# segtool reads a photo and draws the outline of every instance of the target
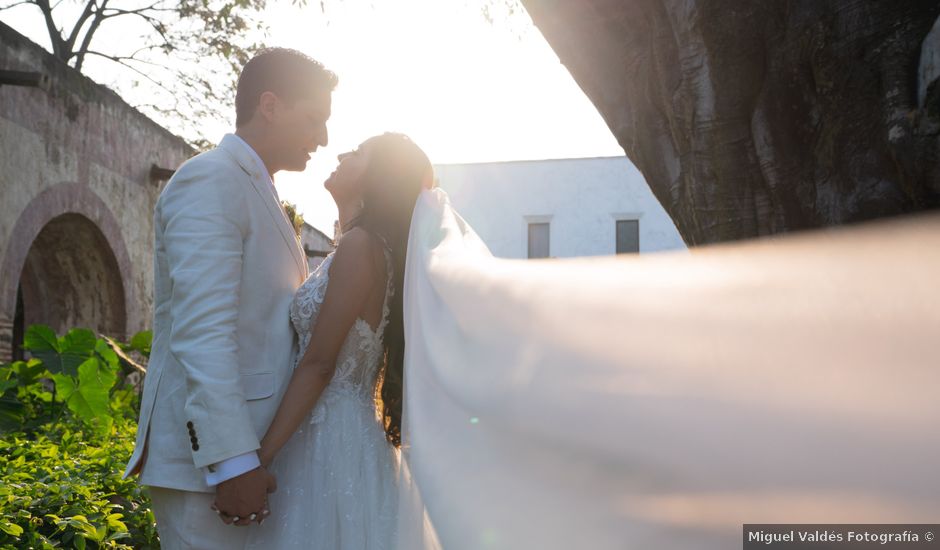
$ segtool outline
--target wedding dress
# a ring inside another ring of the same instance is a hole
[[[308,417],[273,461],[271,470],[278,480],[278,489],[269,499],[272,515],[252,532],[247,547],[262,549],[380,550],[396,546],[398,492],[397,487],[399,451],[387,441],[374,398],[378,372],[383,354],[382,335],[388,321],[390,296],[393,292],[390,255],[386,249],[387,285],[381,320],[375,330],[361,318],[355,321],[337,357],[335,374]],[[291,321],[300,341],[299,361],[310,341],[310,328],[315,323],[326,292],[333,256],[331,252],[297,291],[290,308]]]
[[[936,327],[940,326],[940,216],[659,255],[529,261],[495,258],[439,188],[421,193],[412,219],[403,289],[406,342],[401,454],[395,478],[391,451],[371,417],[372,407],[331,388],[316,409],[326,417],[297,435],[282,453],[273,518],[261,527],[277,531],[262,548],[377,548],[392,529],[392,477],[398,481],[397,548],[461,550],[679,548],[716,550],[741,546],[743,523],[932,523],[940,513],[940,442],[933,436],[939,414]],[[357,321],[341,357],[368,341],[369,331]],[[301,291],[323,296],[328,259]],[[352,361],[361,370],[378,359]],[[355,529],[370,537],[349,542]]]
[[[940,439],[934,436],[940,413],[940,359],[936,346],[940,316],[940,215],[669,253],[534,261],[495,258],[470,225],[487,219],[463,220],[441,188],[421,193],[412,220],[403,290],[406,343],[401,464],[409,475],[400,477],[399,538],[420,541],[400,548],[420,548],[429,529],[445,550],[681,549],[714,550],[741,547],[743,523],[935,523],[940,514]]]

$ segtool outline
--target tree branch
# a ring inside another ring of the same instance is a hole
[[[148,7],[134,10],[127,10],[115,8],[110,8],[107,10],[102,10],[103,15],[103,19],[110,19],[126,15],[135,15],[145,20],[159,35],[166,45],[172,43],[167,35],[165,26],[163,22],[147,13],[148,12],[174,12],[178,10],[170,8],[156,8],[162,2],[157,2]]]
[[[158,64],[142,60],[110,55],[92,50],[87,50],[84,54],[100,57],[121,65],[130,70],[145,78],[152,83],[170,94],[175,95],[173,91],[168,88],[165,84],[158,81],[148,74],[135,67],[126,61],[131,60],[146,63],[164,68],[166,67]]]
[[[76,58],[76,63],[75,68],[80,71],[84,61],[86,53],[93,37],[104,18],[103,12],[109,0],[103,0],[101,6],[95,12],[95,16],[88,30],[85,35],[80,48],[75,52]],[[97,0],[93,0],[95,3],[97,6]]]
[[[71,32],[65,41],[65,45],[69,53],[72,54],[75,42],[80,31],[87,19],[93,15],[97,10],[97,0],[88,0],[81,14],[76,21]]]
[[[173,70],[169,66],[156,62],[136,57],[134,56],[142,50],[155,48],[158,46],[150,46],[146,48],[141,48],[134,52],[133,54],[125,56],[105,54],[94,50],[89,50],[84,53],[104,58],[105,58],[111,61],[116,61],[127,62],[131,61],[148,65],[153,67],[157,67],[169,71]]]
[[[28,4],[32,4],[36,3],[30,0],[21,0],[23,1],[16,2],[12,4],[0,7],[0,11],[6,10],[20,5]]]
[[[54,56],[63,61],[68,61],[68,52],[64,52],[64,42],[61,33],[56,27],[53,19],[51,7],[48,0],[34,0],[33,3],[39,7],[43,14],[53,51]]]
[[[110,13],[105,16],[109,18],[123,15],[138,15],[150,12],[178,12],[178,8],[162,8],[158,7],[164,2],[162,0],[154,3],[149,6],[132,10],[128,10],[116,8],[109,8]]]
[[[132,81],[148,89],[147,99],[139,107],[175,120],[196,121],[219,116],[221,107],[230,101],[231,78],[247,61],[250,51],[258,46],[246,38],[252,29],[264,29],[244,12],[260,13],[269,0],[222,0],[210,6],[207,0],[137,0],[133,2],[118,2],[111,0],[0,0],[0,11],[24,4],[32,4],[42,11],[54,56],[81,71],[87,68],[83,64],[91,56],[107,60],[118,66],[116,71],[104,64],[103,72],[115,74],[116,83],[123,84]],[[124,16],[140,17],[147,25],[138,41],[104,46],[96,38],[104,21]],[[61,16],[66,12],[76,14],[67,21],[68,34],[56,25],[53,15]],[[296,4],[302,4],[307,0],[291,0]],[[193,135],[191,126],[184,130]],[[209,61],[221,61],[221,66]]]

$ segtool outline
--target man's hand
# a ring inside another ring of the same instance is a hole
[[[255,522],[261,523],[269,514],[267,506],[267,494],[276,491],[276,480],[265,468],[259,467],[234,478],[221,482],[216,488],[216,496],[213,507],[219,514],[224,523],[245,526]]]

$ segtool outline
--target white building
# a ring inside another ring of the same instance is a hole
[[[496,256],[511,258],[607,255],[619,252],[651,252],[687,248],[674,224],[650,190],[642,175],[626,157],[435,165],[438,185],[448,193],[454,206],[475,230]]]

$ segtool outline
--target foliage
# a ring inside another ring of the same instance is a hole
[[[0,441],[0,548],[50,548],[54,546],[121,548],[158,547],[154,522],[148,501],[135,479],[121,480],[121,474],[133,448],[135,428],[134,419],[118,416],[112,424],[113,432],[105,435],[82,429],[83,425],[72,418],[39,426],[35,433],[18,432],[5,434]]]
[[[9,365],[0,366],[0,431],[19,428],[29,430],[38,425],[59,419],[66,409],[85,424],[87,428],[101,434],[109,434],[114,417],[112,407],[116,402],[122,405],[130,403],[135,390],[122,381],[132,366],[121,359],[107,339],[97,337],[88,329],[73,329],[60,338],[46,325],[32,325],[26,332],[23,346],[33,357],[27,362],[19,361]],[[143,332],[133,337],[130,343],[117,349],[123,356],[125,351],[135,351],[145,356],[149,355],[151,333]]]
[[[120,357],[135,353],[149,355],[151,333],[141,333],[116,349],[107,340],[83,329],[76,329],[59,338],[50,328],[38,325],[28,328],[23,346],[34,356],[29,360],[0,365],[0,491],[0,548],[49,548],[58,547],[145,548],[158,546],[155,528],[147,497],[133,479],[121,480],[123,468],[133,451],[138,393],[124,376],[138,370]]]
[[[284,200],[281,204],[293,227],[297,236],[300,237],[302,234],[302,229],[305,222],[303,216],[299,212],[296,205],[288,201]]]

